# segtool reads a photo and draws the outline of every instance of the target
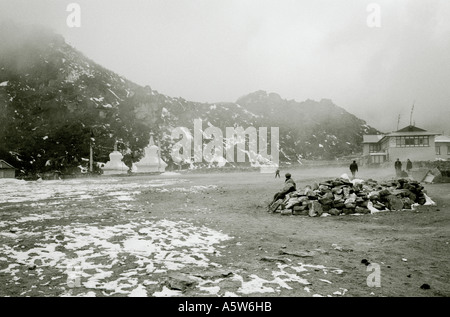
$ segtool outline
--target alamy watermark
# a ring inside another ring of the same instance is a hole
[[[81,265],[78,265],[74,266],[69,266],[67,271],[67,275],[68,275],[66,283],[69,288],[76,288],[81,287],[81,280],[83,271]]]
[[[81,27],[81,6],[77,3],[71,3],[66,7],[66,11],[71,13],[67,16],[66,21],[66,23],[68,27],[72,28],[77,27],[77,28]]]
[[[367,6],[366,11],[371,13],[367,16],[366,22],[368,27],[371,28],[380,28],[381,26],[381,6],[377,3],[371,3]]]
[[[367,272],[373,272],[369,274],[366,281],[368,287],[381,287],[381,269],[379,264],[375,263],[370,263],[367,267]]]
[[[203,131],[201,119],[194,119],[194,135],[192,135],[189,129],[185,127],[178,127],[172,130],[171,136],[174,140],[181,138],[172,148],[171,155],[174,162],[179,163],[183,162],[188,163],[200,163],[204,161],[210,163],[224,161],[231,162],[246,162],[246,157],[250,163],[263,163],[277,165],[279,164],[279,127],[271,127],[270,132],[270,156],[268,153],[268,131],[267,127],[260,127],[258,130],[254,127],[248,127],[245,131],[243,127],[226,127],[226,139],[221,129],[211,125]],[[202,144],[204,140],[210,140],[206,144]],[[238,150],[235,157],[235,148]]]
[[[381,6],[377,3],[374,2],[367,5],[366,10],[369,14],[366,20],[367,26],[370,28],[381,28]],[[81,27],[81,7],[78,3],[74,2],[67,5],[66,11],[71,13],[66,17],[66,23],[68,27],[72,28],[76,27],[77,28]]]

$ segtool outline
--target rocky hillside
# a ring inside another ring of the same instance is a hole
[[[275,93],[268,93],[264,91],[259,91],[240,98],[237,103],[250,111],[259,115],[262,125],[280,126],[280,144],[283,157],[288,161],[295,161],[299,158],[310,159],[332,159],[353,154],[359,154],[362,150],[361,143],[363,134],[376,134],[380,132],[367,125],[366,122],[349,113],[342,108],[335,105],[331,100],[323,99],[318,102],[311,100],[300,102],[293,100],[285,100]]]
[[[300,158],[327,159],[359,152],[363,134],[377,131],[328,100],[299,102],[284,100],[276,94],[259,91],[240,98],[237,102],[210,104],[187,101],[182,98],[173,98],[161,94],[149,87],[142,87],[97,64],[66,43],[61,36],[42,29],[31,29],[10,25],[2,25],[0,53],[0,158],[4,159],[20,169],[23,174],[54,170],[70,173],[80,165],[86,166],[92,146],[95,162],[106,162],[115,144],[124,155],[124,161],[128,165],[141,159],[151,132],[160,143],[164,160],[174,167],[170,153],[172,146],[177,140],[171,139],[172,128],[185,127],[193,131],[193,119],[203,119],[203,129],[211,125],[221,128],[225,134],[225,127],[280,127],[281,162],[295,162]]]

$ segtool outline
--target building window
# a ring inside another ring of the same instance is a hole
[[[399,137],[396,137],[396,147],[428,147],[429,145],[429,136],[403,136]]]
[[[381,151],[381,145],[379,144],[370,144],[369,147],[369,152],[372,153],[376,153]]]
[[[440,155],[441,154],[440,147],[441,146],[436,146],[436,155]]]
[[[372,157],[372,163],[383,163],[384,161],[384,157],[380,155],[375,155],[373,156]]]

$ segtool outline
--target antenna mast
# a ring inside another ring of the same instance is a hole
[[[413,113],[415,102],[414,100],[412,107],[410,115],[410,127],[412,124],[412,119]]]
[[[400,117],[400,113],[398,116],[397,127],[396,131],[400,130],[399,129]]]

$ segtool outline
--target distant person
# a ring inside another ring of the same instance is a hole
[[[276,170],[275,179],[276,177],[280,178],[280,170],[278,169]]]
[[[406,171],[409,173],[412,168],[412,161],[411,163],[410,159],[407,160]]]
[[[358,166],[356,162],[357,161],[353,161],[350,165],[350,167],[349,167],[352,174],[353,180],[355,177],[356,173],[358,170]]]
[[[401,174],[402,169],[402,165],[401,161],[397,158],[397,159],[394,165],[397,177],[398,176],[402,175]]]
[[[269,204],[269,212],[273,212],[278,208],[280,204],[275,203],[280,199],[284,199],[288,193],[295,191],[296,191],[296,184],[292,178],[290,173],[286,173],[288,174],[285,174],[285,184],[282,190],[278,192],[274,195],[273,201]]]

